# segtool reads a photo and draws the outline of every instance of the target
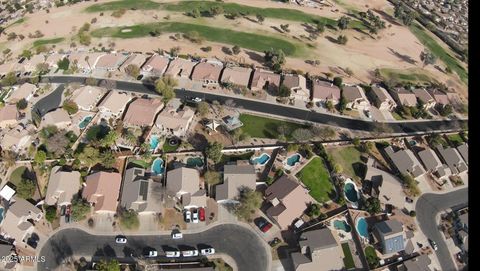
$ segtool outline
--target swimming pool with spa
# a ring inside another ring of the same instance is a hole
[[[151,136],[150,141],[150,148],[151,150],[155,150],[157,147],[159,143],[159,137],[154,135],[155,136]]]
[[[156,158],[153,162],[151,167],[151,171],[156,175],[158,175],[163,174],[164,170],[163,163],[164,165],[164,163],[163,159],[159,158]]]
[[[364,217],[362,217],[358,219],[356,225],[357,232],[358,232],[360,236],[366,238],[367,240],[369,236],[368,231],[368,225]]]
[[[336,230],[342,230],[348,233],[351,232],[351,227],[346,221],[342,220],[335,220],[333,224]]]
[[[297,153],[293,155],[292,155],[287,158],[287,165],[291,167],[292,167],[297,163],[300,161],[301,157],[301,155]]]
[[[80,129],[84,129],[89,123],[92,119],[94,117],[90,116],[85,116],[87,117],[84,117],[80,123],[79,122],[78,126]]]
[[[259,165],[263,166],[264,165],[269,161],[270,157],[267,153],[262,153],[261,155],[252,159],[251,160],[253,165]]]

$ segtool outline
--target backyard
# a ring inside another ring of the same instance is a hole
[[[241,129],[252,137],[257,138],[263,138],[278,139],[280,134],[277,128],[283,125],[286,126],[289,131],[285,133],[287,140],[293,140],[291,135],[294,130],[301,128],[307,128],[303,125],[296,123],[262,117],[246,114],[241,114],[239,118],[244,125]]]
[[[323,159],[319,157],[314,157],[296,176],[310,189],[310,195],[316,200],[321,203],[329,201],[331,199],[333,199],[335,194],[334,187],[330,180],[329,173],[324,164]]]
[[[335,162],[336,163],[340,164],[343,170],[343,173],[357,180],[359,180],[365,176],[363,176],[364,172],[363,168],[364,166],[361,160],[361,154],[356,148],[352,146],[344,147],[327,148],[327,151],[332,157]]]
[[[344,256],[344,264],[346,269],[355,268],[355,266],[352,254],[348,243],[342,243],[342,248]]]
[[[463,140],[461,136],[459,135],[461,134],[452,134],[447,136],[448,137],[448,141],[453,145],[456,147],[462,144],[463,142]]]

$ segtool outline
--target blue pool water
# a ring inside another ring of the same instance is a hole
[[[84,129],[92,119],[94,117],[90,116],[86,116],[86,118],[85,116],[81,122],[80,122],[78,126],[79,126],[80,129]]]
[[[298,162],[299,162],[301,157],[300,154],[295,154],[287,158],[287,165],[289,166],[293,166]]]
[[[159,137],[157,136],[151,136],[150,141],[150,148],[151,150],[155,150],[157,147],[159,143]]]
[[[356,227],[358,233],[363,237],[368,239],[369,235],[368,234],[368,225],[365,219],[365,218],[361,217],[363,218],[358,219]]]
[[[254,157],[256,158],[252,159],[252,163],[255,165],[257,165],[258,164],[263,166],[263,165],[267,163],[270,158],[270,156],[268,154],[264,153],[260,156],[258,157]]]
[[[358,195],[356,190],[354,184],[349,182],[350,183],[346,183],[344,187],[345,194],[347,198],[350,202],[357,202],[358,200]]]
[[[4,209],[5,208],[0,207],[0,224],[3,220],[4,216],[3,217]]]
[[[153,161],[151,169],[154,174],[157,175],[163,174],[164,170],[163,165],[164,161],[160,158],[157,158]]]
[[[187,159],[186,163],[188,167],[203,167],[204,163],[202,158],[200,157],[191,157]]]
[[[333,224],[334,224],[335,229],[343,230],[343,231],[347,232],[347,233],[351,231],[351,226],[346,223],[345,221],[341,220],[335,220]]]

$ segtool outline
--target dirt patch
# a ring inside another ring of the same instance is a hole
[[[165,208],[164,213],[163,212],[162,217],[159,221],[160,227],[163,230],[171,230],[175,225],[179,225],[180,229],[186,229],[186,223],[184,222],[183,215],[179,212],[172,208]]]

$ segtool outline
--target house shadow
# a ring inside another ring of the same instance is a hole
[[[361,179],[365,179],[364,178],[366,174],[366,166],[365,164],[360,162],[357,162],[352,164],[352,167],[354,171],[356,176],[360,177]]]

